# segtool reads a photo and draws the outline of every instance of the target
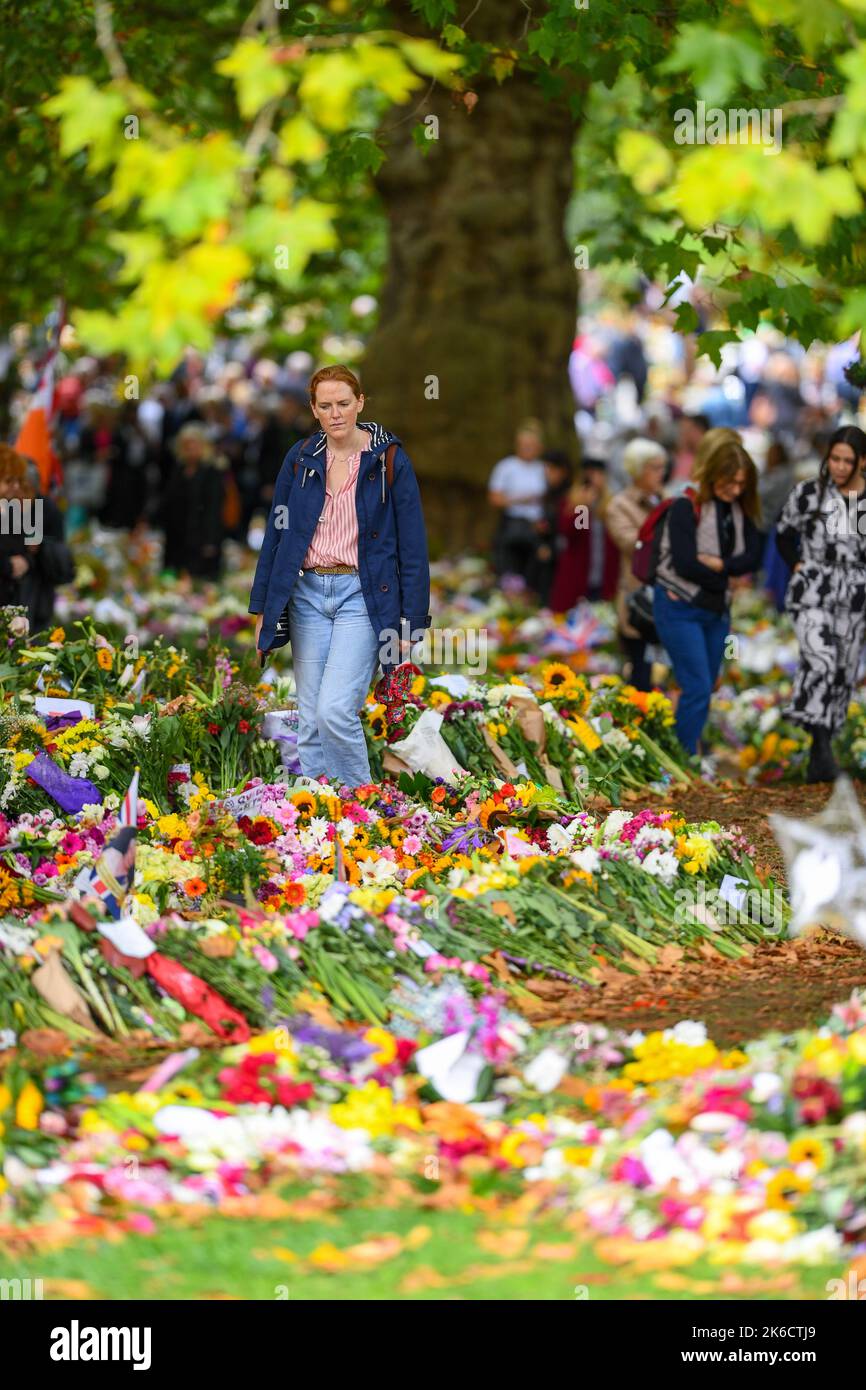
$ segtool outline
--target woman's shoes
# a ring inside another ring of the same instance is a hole
[[[839,768],[833,756],[830,731],[826,727],[812,726],[812,742],[805,780],[809,783],[834,782],[839,775]]]

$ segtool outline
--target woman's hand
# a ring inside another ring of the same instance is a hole
[[[263,613],[257,615],[255,627],[255,641],[256,649],[259,650],[259,642],[263,621]]]
[[[704,553],[698,553],[697,560],[708,568],[716,572],[723,572],[724,568],[724,563],[720,557]]]

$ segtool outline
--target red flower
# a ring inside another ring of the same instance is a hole
[[[215,735],[220,734],[220,726],[212,722],[207,725],[207,730],[210,734]]]
[[[249,732],[251,727],[248,721],[241,719],[238,724],[238,729],[240,733],[245,734]]]
[[[263,818],[257,818],[246,833],[251,842],[258,845],[267,844],[271,843],[276,837],[274,830],[268,821]]]
[[[299,1103],[310,1099],[314,1093],[313,1084],[309,1082],[295,1083],[289,1078],[278,1078],[275,1085],[277,1102],[288,1108]]]
[[[505,796],[513,796],[515,793],[515,787],[510,783],[504,783],[500,789],[501,793]]]

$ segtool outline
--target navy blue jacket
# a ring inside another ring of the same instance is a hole
[[[362,451],[356,487],[356,507],[359,525],[358,558],[359,575],[368,614],[382,646],[392,632],[398,637],[421,631],[431,625],[429,559],[420,495],[412,465],[397,436],[376,423],[358,421],[359,427],[370,433],[370,447]],[[284,645],[289,641],[288,625],[281,619],[315,533],[325,501],[326,435],[322,431],[295,445],[288,454],[277,478],[272,506],[250,596],[249,613],[264,615],[259,642],[262,652]],[[397,443],[391,488],[387,484],[385,452],[391,443]],[[382,661],[386,671],[394,664]]]

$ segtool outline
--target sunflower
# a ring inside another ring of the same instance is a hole
[[[481,803],[479,810],[479,820],[482,826],[489,829],[509,822],[512,813],[498,801],[491,797]]]
[[[292,794],[290,800],[297,809],[301,816],[312,816],[315,812],[317,808],[317,799],[312,793],[306,790],[301,790]]]
[[[385,737],[387,732],[387,724],[383,714],[378,714],[369,720],[371,733],[375,739],[381,739]]]
[[[367,847],[370,842],[369,834],[363,826],[357,824],[349,841],[349,846],[354,850]]]
[[[438,689],[432,692],[429,697],[429,704],[435,709],[444,708],[452,702],[452,697],[447,691]]]
[[[788,1152],[788,1161],[794,1165],[804,1162],[810,1162],[818,1169],[826,1167],[828,1160],[828,1151],[825,1145],[817,1138],[810,1136],[803,1136],[791,1142]]]
[[[808,1179],[799,1175],[791,1169],[782,1169],[775,1173],[768,1183],[766,1189],[766,1202],[768,1208],[776,1210],[789,1210],[795,1205],[797,1198],[810,1190],[811,1184]]]
[[[571,668],[564,664],[554,662],[542,666],[541,677],[544,683],[544,694],[556,694],[571,690],[576,683],[577,678]]]
[[[406,830],[405,826],[397,826],[391,831],[390,842],[393,847],[400,849],[406,836]]]

